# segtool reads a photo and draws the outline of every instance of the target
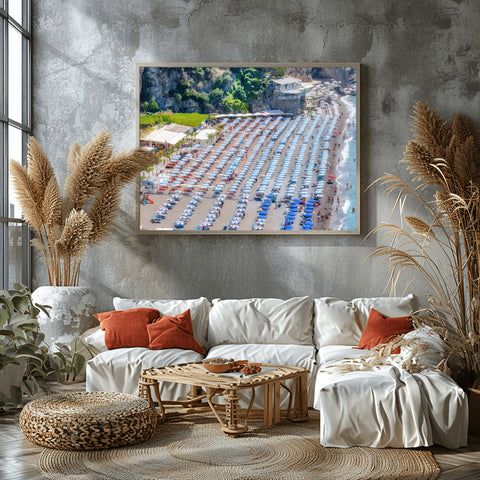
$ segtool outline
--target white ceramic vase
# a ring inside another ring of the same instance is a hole
[[[55,343],[65,343],[69,344],[74,338],[93,326],[99,325],[93,314],[97,312],[97,300],[95,295],[88,287],[80,286],[43,286],[38,288],[33,292],[32,297],[35,303],[52,306],[48,309],[49,317],[42,312],[38,315],[39,328],[45,335],[45,342],[51,350],[55,351]]]

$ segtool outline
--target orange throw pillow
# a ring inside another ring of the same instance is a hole
[[[157,350],[173,348],[178,348],[192,350],[204,354],[206,353],[202,346],[198,344],[193,335],[192,320],[191,322],[190,310],[188,310],[176,316],[164,316],[147,326],[150,343],[148,348]]]
[[[388,318],[372,308],[369,315],[366,328],[361,337],[358,349],[366,349],[370,350],[379,344],[388,343],[394,340],[398,335],[406,333],[413,330],[413,324],[410,316],[396,317]],[[400,353],[400,348],[398,347],[391,351],[394,355]]]
[[[161,316],[159,310],[148,308],[136,308],[122,311],[112,311],[95,314],[94,316],[99,320],[101,329],[105,331],[105,343],[108,349],[135,347],[143,347],[148,348],[149,344],[149,338],[147,329],[147,325]]]

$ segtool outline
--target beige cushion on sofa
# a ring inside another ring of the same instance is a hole
[[[92,347],[100,352],[106,351],[107,347],[105,343],[105,331],[101,329],[99,325],[90,329],[85,332],[81,335],[82,340],[89,346]]]
[[[373,308],[387,317],[395,317],[409,315],[418,308],[418,299],[412,293],[404,297],[382,297],[358,298],[351,301],[357,308],[360,313],[361,319],[365,326],[371,309]]]
[[[351,301],[347,301],[328,297],[319,298],[314,300],[314,336],[317,349],[330,345],[341,345],[358,346],[360,338],[366,326],[371,307],[388,317],[402,316],[410,314],[417,309],[417,298],[411,294],[405,297],[386,297],[358,298]]]
[[[285,300],[271,298],[233,299],[215,301],[209,315],[208,341],[211,346],[226,344],[282,344],[313,345],[312,300],[308,297],[298,297]]]
[[[207,338],[208,326],[208,317],[211,306],[210,302],[203,296],[197,299],[181,300],[167,300],[159,299],[155,300],[141,299],[126,299],[115,297],[113,300],[115,310],[124,310],[136,308],[151,308],[158,309],[162,315],[174,316],[180,314],[189,309],[191,317],[194,336],[195,340],[204,348],[208,350],[209,347]]]

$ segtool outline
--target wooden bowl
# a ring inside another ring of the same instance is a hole
[[[202,366],[206,369],[212,373],[224,373],[230,370],[232,364],[231,363],[227,363],[217,364],[205,362],[206,363],[202,363]]]

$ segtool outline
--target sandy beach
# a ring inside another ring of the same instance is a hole
[[[353,145],[355,145],[355,118],[352,104],[342,98],[335,102],[328,115],[320,112],[309,115],[255,119],[224,121],[224,130],[212,146],[197,147],[181,169],[174,176],[172,168],[161,167],[148,179],[157,184],[163,181],[168,183],[168,189],[161,193],[148,193],[146,204],[140,204],[140,229],[145,230],[172,230],[179,218],[186,222],[181,231],[201,231],[250,232],[260,224],[264,232],[281,231],[291,200],[297,197],[300,201],[295,217],[291,223],[291,231],[302,231],[304,203],[308,198],[316,198],[311,217],[311,231],[336,230],[356,230],[355,221],[349,220],[356,205],[356,184]],[[213,179],[198,203],[192,206],[192,200],[209,179]],[[163,207],[167,215],[158,223],[152,223],[151,218]],[[167,209],[164,205],[175,193],[181,198]],[[179,163],[191,152],[186,149],[177,153]],[[275,201],[265,206],[265,195],[273,193]],[[210,217],[210,224],[207,231],[201,228]],[[204,152],[205,156],[200,162],[191,163]],[[171,188],[180,177],[181,188]],[[316,194],[322,181],[324,190],[321,195]],[[190,192],[181,191],[188,183],[192,187]],[[329,152],[322,164],[321,156],[324,150]],[[329,138],[327,146],[320,143],[325,137]],[[318,181],[321,170],[324,174],[322,180]],[[238,225],[238,230],[231,230],[232,225]],[[233,172],[228,178],[226,172]],[[248,199],[242,202],[242,195]],[[188,207],[188,217],[184,213]]]

